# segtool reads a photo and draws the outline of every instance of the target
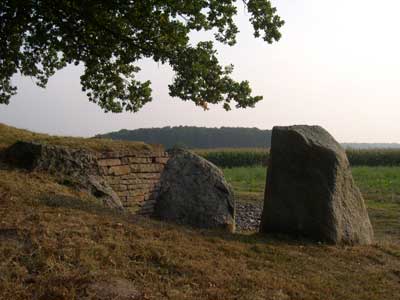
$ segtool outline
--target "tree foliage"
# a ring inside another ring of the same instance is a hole
[[[238,108],[251,107],[263,97],[252,95],[248,81],[237,82],[230,77],[233,69],[232,65],[224,67],[219,63],[213,41],[203,41],[193,45],[188,37],[192,31],[212,31],[216,41],[232,46],[236,43],[236,36],[238,29],[233,20],[237,12],[236,0],[115,0],[111,1],[87,0],[2,0],[0,6],[0,103],[8,104],[11,96],[15,94],[17,89],[11,82],[13,75],[18,73],[35,78],[38,86],[45,87],[49,77],[68,64],[84,64],[84,72],[80,79],[83,91],[87,93],[89,100],[96,103],[106,111],[118,112],[125,111],[136,112],[145,104],[152,100],[150,81],[139,81],[136,76],[140,69],[137,65],[142,58],[149,58],[159,63],[170,65],[175,73],[173,81],[169,86],[171,96],[193,101],[197,105],[207,108],[207,103],[223,103],[223,107],[229,110],[233,101]],[[279,28],[284,24],[269,0],[248,0],[244,2],[254,29],[254,35],[270,43],[279,40],[280,36]]]
[[[229,127],[213,128],[186,126],[177,126],[179,127],[146,128],[131,130],[124,129],[119,131],[95,136],[101,138],[108,138],[117,140],[136,141],[142,141],[151,144],[162,144],[166,148],[170,148],[176,146],[182,146],[190,148],[202,149],[213,148],[263,148],[270,147],[271,143],[271,130],[261,130],[257,128]]]

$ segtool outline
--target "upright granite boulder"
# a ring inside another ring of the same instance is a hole
[[[161,178],[161,187],[160,192],[155,209],[155,215],[161,219],[200,228],[218,228],[233,232],[235,227],[234,206],[234,199],[232,189],[225,180],[221,171],[211,163],[203,158],[191,152],[181,149],[175,149],[169,152],[169,159]]]
[[[264,206],[260,228],[260,232],[283,233],[307,237],[319,241],[338,244],[370,244],[373,240],[373,231],[361,193],[354,182],[348,160],[344,150],[327,131],[318,126],[310,126],[301,125],[285,127],[273,127],[272,142],[268,170]]]

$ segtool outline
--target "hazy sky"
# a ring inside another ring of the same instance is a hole
[[[272,45],[253,38],[251,25],[247,20],[249,16],[241,6],[237,20],[240,31],[237,45],[231,47],[218,45],[219,57],[224,64],[234,63],[235,67],[234,77],[240,80],[249,79],[255,94],[264,95],[264,100],[252,109],[225,111],[219,106],[210,106],[210,111],[205,111],[191,103],[169,98],[167,86],[173,75],[168,66],[159,66],[149,61],[143,62],[141,78],[151,79],[154,100],[138,113],[106,114],[96,105],[88,102],[80,87],[79,78],[82,71],[80,67],[68,67],[51,78],[45,90],[35,86],[30,78],[14,78],[20,90],[8,106],[0,105],[0,122],[22,128],[54,134],[90,136],[123,128],[127,129],[181,125],[191,125],[212,127],[227,126],[242,126],[268,129],[276,125],[305,124],[318,124],[326,128],[341,142],[400,142],[400,17],[400,0],[373,0],[275,0],[279,13],[286,20],[281,41]]]

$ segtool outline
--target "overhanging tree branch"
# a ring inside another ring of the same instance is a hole
[[[49,77],[68,63],[83,63],[85,67],[81,80],[83,90],[87,92],[89,100],[99,104],[105,111],[120,112],[125,110],[135,112],[151,100],[150,81],[140,82],[135,79],[135,74],[140,70],[134,65],[143,57],[152,58],[155,62],[169,63],[175,72],[174,80],[170,86],[170,95],[206,108],[208,103],[223,103],[223,107],[229,111],[232,101],[239,108],[252,107],[263,97],[253,95],[248,81],[236,82],[230,77],[233,67],[224,68],[219,62],[212,41],[201,42],[196,47],[189,44],[189,33],[194,30],[216,30],[215,40],[233,46],[238,29],[232,19],[236,14],[235,0],[175,1],[141,1],[121,0],[117,1],[41,0],[20,1],[4,0],[0,8],[1,23],[0,32],[0,103],[7,104],[17,88],[11,85],[11,77],[18,72],[38,79],[37,84],[44,87]],[[255,37],[261,37],[269,43],[279,40],[280,36],[279,28],[284,24],[269,0],[243,0],[249,13]],[[185,20],[178,20],[177,15]]]

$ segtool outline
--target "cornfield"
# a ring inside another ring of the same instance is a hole
[[[346,151],[350,164],[356,166],[400,166],[400,149],[372,149],[360,150],[350,149],[346,150]]]
[[[266,165],[268,160],[269,154],[269,150],[265,148],[218,148],[214,149],[204,149],[194,150],[194,152],[208,160],[219,167],[223,168],[227,168],[249,166]]]
[[[217,148],[215,149],[200,149],[194,150],[194,152],[222,168],[242,167],[249,166],[266,165],[269,157],[269,149],[263,148]],[[349,161],[352,166],[400,166],[400,149],[364,149],[360,150],[352,149],[347,149],[346,151]]]

